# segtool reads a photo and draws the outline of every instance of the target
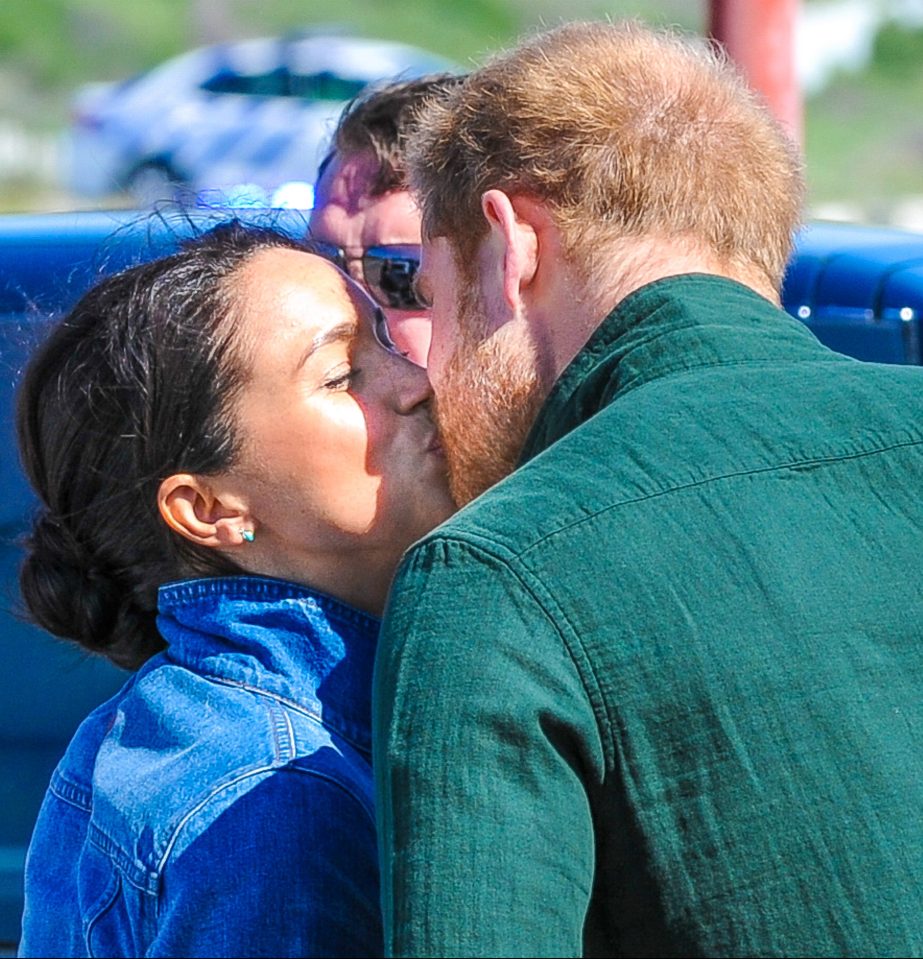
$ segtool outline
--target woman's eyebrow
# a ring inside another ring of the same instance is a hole
[[[352,339],[357,333],[357,323],[354,319],[326,328],[313,337],[299,358],[295,368],[297,372],[317,350],[331,343]]]

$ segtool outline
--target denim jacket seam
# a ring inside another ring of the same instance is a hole
[[[137,864],[122,848],[119,844],[102,829],[98,823],[91,821],[88,827],[87,841],[98,849],[112,864],[121,877],[145,895],[156,895],[157,873],[143,866],[139,868]]]
[[[255,694],[268,720],[268,744],[272,754],[257,765],[244,766],[230,777],[216,784],[180,815],[164,840],[154,866],[146,865],[124,849],[123,843],[112,836],[103,823],[91,819],[89,839],[115,866],[127,882],[149,895],[155,895],[159,877],[177,839],[192,818],[227,790],[255,776],[262,776],[287,767],[300,757],[300,741],[303,737],[305,747],[311,745],[311,736],[307,731],[300,737],[291,712],[296,713],[325,733],[341,737],[339,732],[328,725],[319,715],[284,698],[257,687],[216,676],[210,676],[216,683]],[[63,778],[60,785],[67,792],[74,792],[79,800],[83,794]],[[363,754],[361,747],[342,736],[343,742]],[[82,808],[92,817],[92,803],[86,803]]]
[[[222,783],[219,787],[211,791],[185,813],[176,824],[169,837],[154,869],[154,876],[159,877],[162,873],[168,859],[183,829],[195,815],[205,808],[225,791],[255,776],[263,776],[279,768],[276,764],[260,766],[239,774],[232,779]]]
[[[281,765],[277,762],[260,765],[239,773],[210,791],[184,812],[172,829],[153,867],[139,866],[129,854],[125,853],[120,844],[114,839],[97,823],[91,821],[89,829],[89,841],[110,859],[126,880],[145,894],[156,895],[159,879],[177,841],[183,830],[195,816],[228,790],[251,778],[266,775],[284,768],[293,768],[289,761]]]
[[[293,764],[289,764],[277,771],[296,773],[325,781],[336,787],[355,802],[367,815],[372,826],[376,828],[376,816],[374,807],[363,800],[362,796],[340,779],[322,771],[314,769],[306,769]]]
[[[288,710],[278,703],[273,701],[269,707],[271,716],[274,744],[274,752],[276,763],[284,763],[289,761],[296,755],[296,740],[295,731]]]
[[[269,773],[290,772],[327,782],[341,792],[361,809],[372,828],[376,829],[376,819],[373,805],[365,800],[360,793],[340,778],[315,769],[306,769],[290,763],[279,766],[264,766],[240,775],[210,793],[188,811],[176,825],[155,867],[143,870],[144,882],[139,881],[140,871],[135,863],[129,862],[119,845],[94,824],[90,823],[89,841],[100,850],[113,865],[112,888],[101,897],[92,917],[84,923],[84,937],[88,948],[93,927],[112,906],[120,893],[121,882],[127,882],[144,895],[156,898],[159,894],[163,874],[168,865],[174,848],[182,832],[194,817],[228,789],[249,778]]]
[[[325,614],[340,623],[353,626],[376,627],[380,624],[380,619],[355,608],[334,597],[288,581],[248,575],[231,577],[198,578],[174,581],[161,588],[161,594],[171,598],[175,595],[188,601],[199,600],[215,596],[244,599],[253,598],[261,600],[265,598],[307,600],[321,608]]]
[[[289,734],[289,745],[294,755],[296,748],[294,730],[284,708],[280,708],[273,702],[261,704],[268,713],[273,758],[271,763],[262,762],[238,772],[232,778],[219,783],[182,814],[172,829],[158,858],[158,865],[151,867],[137,862],[134,857],[124,851],[121,844],[106,831],[101,823],[90,819],[89,840],[114,863],[127,882],[146,894],[156,895],[157,885],[164,861],[181,830],[191,817],[224,791],[255,775],[261,775],[278,767],[288,761],[280,759],[283,748],[280,744],[280,726],[279,713],[282,713],[281,725]]]
[[[159,859],[152,877],[156,880],[162,875],[167,865],[175,845],[184,829],[193,818],[226,790],[250,778],[267,774],[289,771],[326,781],[337,787],[356,802],[365,811],[373,825],[375,821],[374,810],[370,809],[361,797],[340,780],[321,771],[304,769],[287,762],[284,766],[266,766],[249,771],[222,785],[220,789],[215,790],[188,811],[176,825]]]
[[[112,908],[121,892],[121,871],[117,869],[112,872],[109,884],[103,895],[99,897],[92,910],[92,915],[83,919],[83,934],[88,956],[95,955],[91,949],[91,937],[96,926],[107,912]]]
[[[77,785],[68,780],[58,769],[52,775],[48,790],[60,800],[86,813],[92,813],[92,792]]]
[[[360,736],[351,731],[346,732],[341,724],[324,717],[308,706],[274,692],[237,680],[212,674],[202,673],[203,677],[222,685],[247,691],[254,695],[266,698],[281,706],[283,710],[289,709],[315,722],[324,729],[335,734],[352,747],[366,754],[370,753],[371,745],[369,736],[364,743]],[[286,717],[293,737],[295,736],[290,720]]]

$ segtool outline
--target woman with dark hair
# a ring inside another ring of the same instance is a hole
[[[376,955],[382,952],[369,737],[370,681],[379,621],[392,574],[404,549],[452,512],[441,451],[429,413],[430,389],[424,372],[394,351],[380,311],[341,271],[278,233],[232,223],[214,229],[172,255],[103,280],[57,325],[26,371],[19,404],[19,439],[24,466],[41,502],[21,576],[23,596],[37,624],[136,672],[117,695],[86,718],[53,776],[29,847],[21,956],[239,956]]]

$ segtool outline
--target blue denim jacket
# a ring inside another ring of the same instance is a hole
[[[370,749],[370,683],[379,621],[340,602],[290,583],[252,576],[177,582],[161,589],[158,626],[170,646],[143,666],[114,698],[94,711],[81,725],[52,779],[37,822],[27,860],[21,956],[361,956],[382,954]]]

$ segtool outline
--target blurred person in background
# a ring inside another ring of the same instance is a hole
[[[431,306],[433,337],[428,366],[459,513],[410,549],[395,579],[376,662],[374,729],[386,950],[416,956],[903,956],[923,953],[923,596],[919,571],[923,545],[923,369],[858,362],[829,350],[779,306],[779,289],[800,217],[801,160],[761,102],[705,42],[629,24],[574,23],[523,41],[424,109],[408,152],[409,179],[423,213],[423,256],[418,285]]]
[[[310,226],[312,241],[364,287],[385,311],[392,337],[402,351],[418,365],[425,365],[430,337],[429,318],[425,308],[417,298],[413,283],[420,258],[420,213],[405,183],[404,151],[414,112],[427,98],[456,86],[461,78],[452,74],[442,74],[372,86],[346,106],[333,135],[331,149],[319,167]]]
[[[40,502],[21,575],[22,595],[38,625],[135,672],[119,693],[84,720],[52,778],[27,852],[21,956],[377,956],[382,946],[370,747],[371,672],[384,597],[402,550],[452,511],[443,460],[429,413],[430,388],[423,370],[401,357],[387,338],[384,317],[362,289],[332,265],[281,234],[229,223],[189,243],[178,253],[103,280],[62,320],[30,362],[19,399],[19,435],[24,466]]]

